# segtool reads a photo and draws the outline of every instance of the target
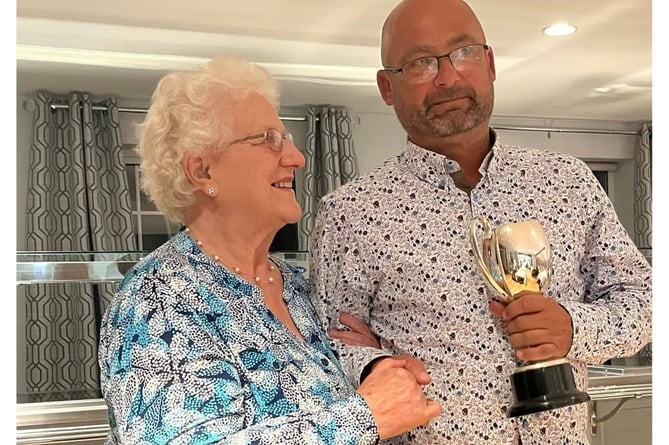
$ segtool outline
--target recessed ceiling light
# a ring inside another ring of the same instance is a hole
[[[559,23],[547,27],[543,29],[543,34],[550,36],[563,36],[567,35],[572,34],[577,30],[576,26],[564,23]]]

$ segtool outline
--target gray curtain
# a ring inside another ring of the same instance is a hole
[[[635,242],[640,251],[652,262],[652,123],[645,123],[642,127],[639,144],[635,152],[634,162],[635,166],[634,178],[635,190],[634,227]],[[641,365],[651,365],[652,361],[652,343],[640,350],[638,357]]]
[[[308,250],[310,237],[320,199],[325,195],[358,176],[358,164],[353,141],[353,133],[352,115],[346,107],[332,106],[309,106],[306,113],[307,125],[306,146],[304,152],[306,162],[303,174],[302,188],[299,192],[303,215],[298,226],[298,250]]]
[[[121,157],[121,140],[116,99],[111,97],[94,105],[105,110],[94,110],[90,94],[72,93],[65,98],[58,98],[46,92],[39,92],[34,98],[33,142],[31,147],[27,207],[26,247],[31,252],[79,252],[135,250],[127,179]],[[26,306],[26,401],[95,397],[99,389],[99,371],[97,360],[99,321],[118,284],[50,283],[24,286]],[[50,104],[68,104],[67,108],[53,110]],[[96,256],[80,254],[77,259],[92,260]]]

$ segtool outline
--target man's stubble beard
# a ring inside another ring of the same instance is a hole
[[[478,97],[471,89],[467,95],[471,105],[465,109],[454,109],[440,112],[429,105],[458,95],[448,92],[439,93],[427,98],[421,106],[412,106],[401,103],[395,103],[395,112],[400,122],[408,135],[421,135],[422,137],[437,138],[449,137],[467,132],[489,121],[492,111],[494,100],[494,90],[491,86],[489,95]]]

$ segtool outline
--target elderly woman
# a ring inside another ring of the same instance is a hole
[[[356,390],[345,377],[308,299],[308,285],[298,269],[268,255],[269,247],[279,228],[299,220],[301,211],[291,187],[295,171],[306,163],[279,119],[277,85],[263,68],[237,58],[219,58],[198,72],[170,74],[160,81],[141,130],[138,149],[144,189],[169,219],[183,223],[185,228],[128,272],[103,319],[99,353],[103,394],[108,406],[111,430],[106,444],[210,444],[214,443],[257,444],[371,444],[429,421],[440,413],[439,405],[425,398],[421,388],[430,378],[408,360],[383,360]]]

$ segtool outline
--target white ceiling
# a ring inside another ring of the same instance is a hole
[[[397,0],[106,0],[17,0],[17,87],[19,96],[40,88],[63,93],[73,90],[87,91],[97,95],[114,94],[124,99],[148,100],[158,79],[169,70],[193,68],[220,53],[233,52],[264,65],[281,81],[284,105],[327,103],[347,105],[355,110],[393,112],[380,100],[375,83],[375,71],[381,66],[378,51],[381,24]],[[471,0],[496,54],[498,72],[494,115],[500,116],[602,120],[632,122],[651,120],[651,0]],[[546,37],[540,29],[559,20],[576,24],[579,32],[567,37]]]

